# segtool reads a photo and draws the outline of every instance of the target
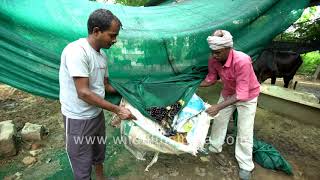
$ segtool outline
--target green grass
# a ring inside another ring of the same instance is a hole
[[[303,62],[303,63],[299,69],[298,70],[298,74],[309,75],[313,75],[315,72],[318,65],[320,65],[320,52],[318,51],[313,51],[315,52],[311,52],[304,54],[301,55]]]

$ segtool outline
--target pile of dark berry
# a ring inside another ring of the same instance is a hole
[[[182,106],[181,102],[178,101],[174,104],[166,107],[155,107],[147,108],[146,110],[152,118],[153,118],[164,128],[165,132],[164,136],[172,136],[176,134],[177,132],[174,130],[173,129],[172,125],[174,116],[181,110]]]

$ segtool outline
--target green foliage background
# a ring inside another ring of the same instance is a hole
[[[116,0],[116,2],[122,4],[130,6],[142,6],[148,2],[150,0]]]
[[[320,53],[319,51],[316,51],[308,53],[301,55],[301,56],[303,60],[303,64],[301,66],[298,71],[299,74],[308,75],[313,75],[315,72],[318,65],[320,65]]]
[[[294,41],[298,42],[313,41],[320,41],[320,17],[316,18],[317,13],[320,13],[316,10],[320,9],[320,7],[316,6],[309,8],[305,10],[302,16],[298,19],[296,23],[293,24],[291,28],[281,34],[277,36],[274,40],[279,41]]]

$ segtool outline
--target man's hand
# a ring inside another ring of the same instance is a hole
[[[218,114],[221,109],[218,105],[211,105],[206,111],[209,115],[213,117]]]
[[[211,82],[206,82],[208,81],[204,80],[200,83],[200,87],[207,87],[212,85],[215,84],[215,81]]]
[[[119,117],[121,120],[125,120],[132,119],[136,120],[136,117],[132,114],[130,110],[124,107],[120,107],[118,112],[116,113]]]

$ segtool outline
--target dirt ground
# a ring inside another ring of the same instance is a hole
[[[60,112],[60,105],[58,101],[35,96],[29,94],[5,85],[0,85],[0,121],[13,120],[18,130],[20,130],[26,122],[41,124],[45,126],[49,131],[49,135],[43,140],[39,142],[43,151],[37,157],[37,162],[33,165],[27,166],[22,163],[22,159],[28,155],[31,142],[22,142],[18,135],[17,139],[19,152],[16,156],[0,159],[0,179],[8,178],[18,172],[22,174],[22,179],[72,179],[71,170],[64,149],[64,132]],[[238,179],[238,167],[234,155],[234,146],[225,145],[223,152],[219,155],[214,154],[193,156],[187,154],[181,155],[172,155],[160,154],[158,162],[151,167],[149,172],[144,172],[144,169],[152,159],[153,154],[147,154],[146,161],[138,161],[121,145],[115,145],[110,141],[107,145],[107,158],[105,162],[105,173],[110,176],[115,176],[121,179],[154,179],[158,180],[173,179],[223,179],[227,180]],[[293,167],[294,175],[290,176],[282,172],[262,168],[260,165],[256,164],[253,174],[253,179],[266,180],[288,179],[307,180],[311,179],[318,180],[320,177],[320,173],[319,169],[320,165],[320,128],[312,127],[278,115],[263,109],[258,108],[255,123],[255,136],[259,139],[273,145]],[[115,129],[107,125],[107,136],[115,136],[119,135],[119,129]],[[106,113],[108,119],[111,115]]]

